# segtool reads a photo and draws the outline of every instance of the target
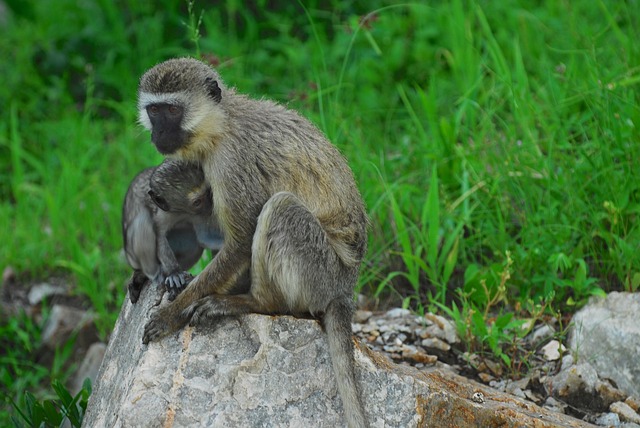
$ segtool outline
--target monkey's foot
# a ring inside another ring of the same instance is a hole
[[[189,325],[194,326],[200,324],[210,325],[214,321],[223,316],[236,315],[244,314],[249,312],[264,313],[260,306],[253,297],[247,294],[239,295],[212,295],[202,298],[191,304],[185,312],[185,315],[190,314],[190,320]]]
[[[148,278],[140,271],[134,271],[127,285],[129,293],[129,297],[132,304],[137,303],[143,287],[148,281]]]
[[[191,314],[189,324],[190,326],[203,325],[205,324],[210,325],[213,320],[221,316],[219,305],[216,299],[209,296],[195,302],[185,311]]]
[[[153,341],[170,334],[178,330],[186,325],[188,318],[184,320],[181,316],[179,320],[174,315],[170,304],[158,310],[152,314],[144,329],[143,340],[142,338],[143,344],[147,344],[151,341]]]
[[[135,284],[132,280],[128,285],[129,297],[132,304],[136,304],[139,299],[141,292],[142,287],[143,286]]]
[[[165,278],[164,283],[167,290],[169,294],[169,300],[172,301],[184,290],[194,277],[189,272],[183,271],[169,275]]]

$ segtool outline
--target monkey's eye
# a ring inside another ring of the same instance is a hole
[[[182,113],[182,109],[178,106],[174,105],[170,105],[168,109],[170,115],[175,116],[181,115]]]
[[[151,116],[155,116],[159,114],[160,110],[160,108],[156,105],[149,105],[151,106],[147,106],[147,113]]]
[[[200,197],[196,199],[192,202],[192,204],[194,208],[198,208],[202,206],[203,202],[203,197]]]

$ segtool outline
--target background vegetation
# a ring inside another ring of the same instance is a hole
[[[153,64],[173,56],[199,55],[219,68],[227,83],[257,97],[266,96],[289,104],[314,121],[345,154],[357,177],[372,219],[369,251],[357,290],[382,302],[401,303],[417,311],[437,310],[452,315],[469,351],[494,353],[510,368],[517,364],[506,346],[524,321],[551,313],[566,317],[590,296],[614,290],[636,291],[640,285],[640,160],[638,91],[640,78],[640,4],[637,0],[514,1],[455,0],[440,2],[310,0],[294,3],[260,0],[195,3],[192,9],[182,0],[150,2],[100,0],[43,2],[6,0],[0,16],[0,162],[0,266],[16,270],[21,284],[55,275],[71,281],[75,293],[89,299],[105,339],[118,314],[129,270],[123,258],[120,225],[121,203],[131,178],[142,168],[162,161],[136,120],[136,89],[139,76]],[[12,401],[64,375],[31,361],[42,328],[27,317],[2,317],[0,328],[0,388],[7,410],[0,419],[3,426]]]

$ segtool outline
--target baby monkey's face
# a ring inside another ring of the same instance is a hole
[[[207,215],[212,213],[212,195],[211,188],[206,184],[202,170],[199,165],[187,162],[167,160],[155,169],[150,179],[149,186],[149,195],[152,201],[163,211],[196,215]]]

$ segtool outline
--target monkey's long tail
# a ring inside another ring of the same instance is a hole
[[[367,424],[355,376],[354,349],[352,338],[351,320],[353,313],[353,302],[347,297],[339,297],[330,302],[326,310],[323,320],[323,324],[328,337],[329,350],[340,397],[342,401],[349,428],[367,428]]]

